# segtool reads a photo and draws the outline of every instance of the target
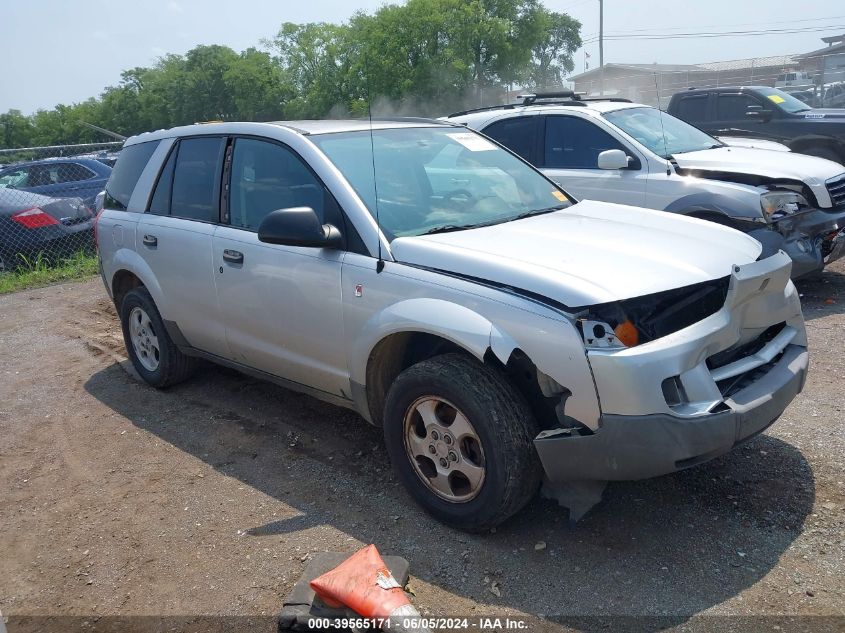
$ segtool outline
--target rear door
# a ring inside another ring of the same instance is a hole
[[[259,242],[257,231],[264,217],[272,210],[304,206],[313,208],[324,222],[343,227],[340,211],[332,196],[299,156],[286,145],[263,139],[238,137],[227,154],[226,224],[220,226],[213,238],[213,256],[219,305],[226,325],[226,338],[235,361],[277,376],[333,394],[348,394],[349,386],[341,302],[341,267],[344,250],[284,246]]]
[[[209,353],[228,358],[229,354],[214,282],[214,265],[212,251],[212,238],[218,224],[220,215],[219,199],[223,160],[226,138],[219,136],[187,137],[176,143],[162,169],[150,200],[148,210],[139,222],[136,234],[136,249],[148,265],[161,288],[163,304],[158,306],[164,319],[175,324],[191,346]]]
[[[645,161],[641,159],[639,153],[588,119],[572,115],[558,114],[544,116],[543,152],[540,163],[542,171],[578,199],[587,199],[643,206],[645,199],[648,174]],[[598,168],[598,156],[602,151],[619,148],[629,156],[629,166],[625,169],[606,170]]]

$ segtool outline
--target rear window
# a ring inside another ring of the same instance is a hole
[[[150,141],[129,146],[123,149],[105,188],[106,194],[104,206],[111,209],[120,210],[126,210],[128,204],[137,183],[152,154],[158,146],[159,141]]]
[[[484,129],[484,134],[497,141],[526,160],[532,163],[532,150],[536,143],[536,119],[532,117],[515,117],[496,122]]]

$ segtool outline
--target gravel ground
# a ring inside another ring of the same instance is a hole
[[[419,510],[392,476],[379,432],[350,412],[219,367],[205,366],[194,380],[162,393],[140,383],[127,371],[119,325],[99,279],[0,296],[0,337],[3,360],[0,401],[0,608],[11,631],[49,628],[107,630],[112,616],[172,616],[180,620],[126,620],[141,630],[211,630],[211,623],[270,633],[281,602],[314,553],[329,550],[352,552],[367,542],[411,561],[413,599],[424,614],[523,618],[531,629],[723,629],[743,623],[747,630],[845,629],[845,398],[845,263],[839,262],[818,279],[800,284],[813,354],[808,386],[771,429],[731,454],[687,471],[647,481],[609,485],[604,498],[575,528],[568,527],[566,511],[541,498],[493,534],[467,535],[442,526]],[[69,617],[64,620],[37,620],[30,616]],[[227,621],[200,616],[231,616]]]

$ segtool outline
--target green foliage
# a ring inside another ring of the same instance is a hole
[[[559,87],[565,74],[573,69],[572,55],[580,45],[580,23],[567,15],[550,11],[537,0],[408,0],[404,5],[388,4],[371,14],[359,12],[346,23],[283,23],[274,39],[263,42],[264,50],[251,48],[239,53],[223,45],[197,46],[184,55],[165,55],[149,68],[135,68],[123,72],[118,85],[106,88],[99,98],[24,115],[14,109],[0,116],[0,142],[3,148],[101,141],[102,136],[82,123],[90,123],[128,136],[144,131],[209,120],[269,120],[366,115],[370,101],[376,113],[438,115],[451,108],[499,103],[509,87],[546,88]]]
[[[16,268],[7,272],[0,272],[0,294],[31,288],[38,287],[62,281],[87,279],[96,274],[98,270],[98,261],[96,256],[81,251],[71,256],[57,261],[52,261],[40,253],[35,258],[26,258],[19,255],[20,261],[16,262]]]

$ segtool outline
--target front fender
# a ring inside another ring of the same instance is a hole
[[[599,420],[600,409],[591,372],[585,356],[582,340],[572,324],[565,320],[557,320],[529,312],[511,309],[501,310],[493,320],[469,308],[447,300],[430,298],[414,298],[392,304],[369,318],[356,336],[349,357],[351,381],[360,385],[366,385],[367,366],[371,353],[378,343],[390,335],[405,332],[423,332],[446,339],[466,350],[482,362],[489,349],[502,364],[507,364],[514,350],[519,349],[533,362],[537,369],[570,392],[566,405],[567,414],[594,429]]]
[[[744,196],[732,196],[724,194],[702,192],[687,195],[673,201],[664,210],[668,212],[678,213],[689,215],[695,212],[703,212],[721,215],[730,220],[764,224],[765,220],[759,202],[759,195],[756,200],[756,205],[750,205]]]
[[[405,332],[420,332],[436,335],[448,340],[465,349],[481,361],[489,347],[493,325],[489,320],[466,307],[444,300],[428,298],[417,298],[401,301],[391,305],[370,317],[355,340],[350,356],[350,372],[352,380],[365,385],[367,366],[371,352],[381,340],[393,334]]]

